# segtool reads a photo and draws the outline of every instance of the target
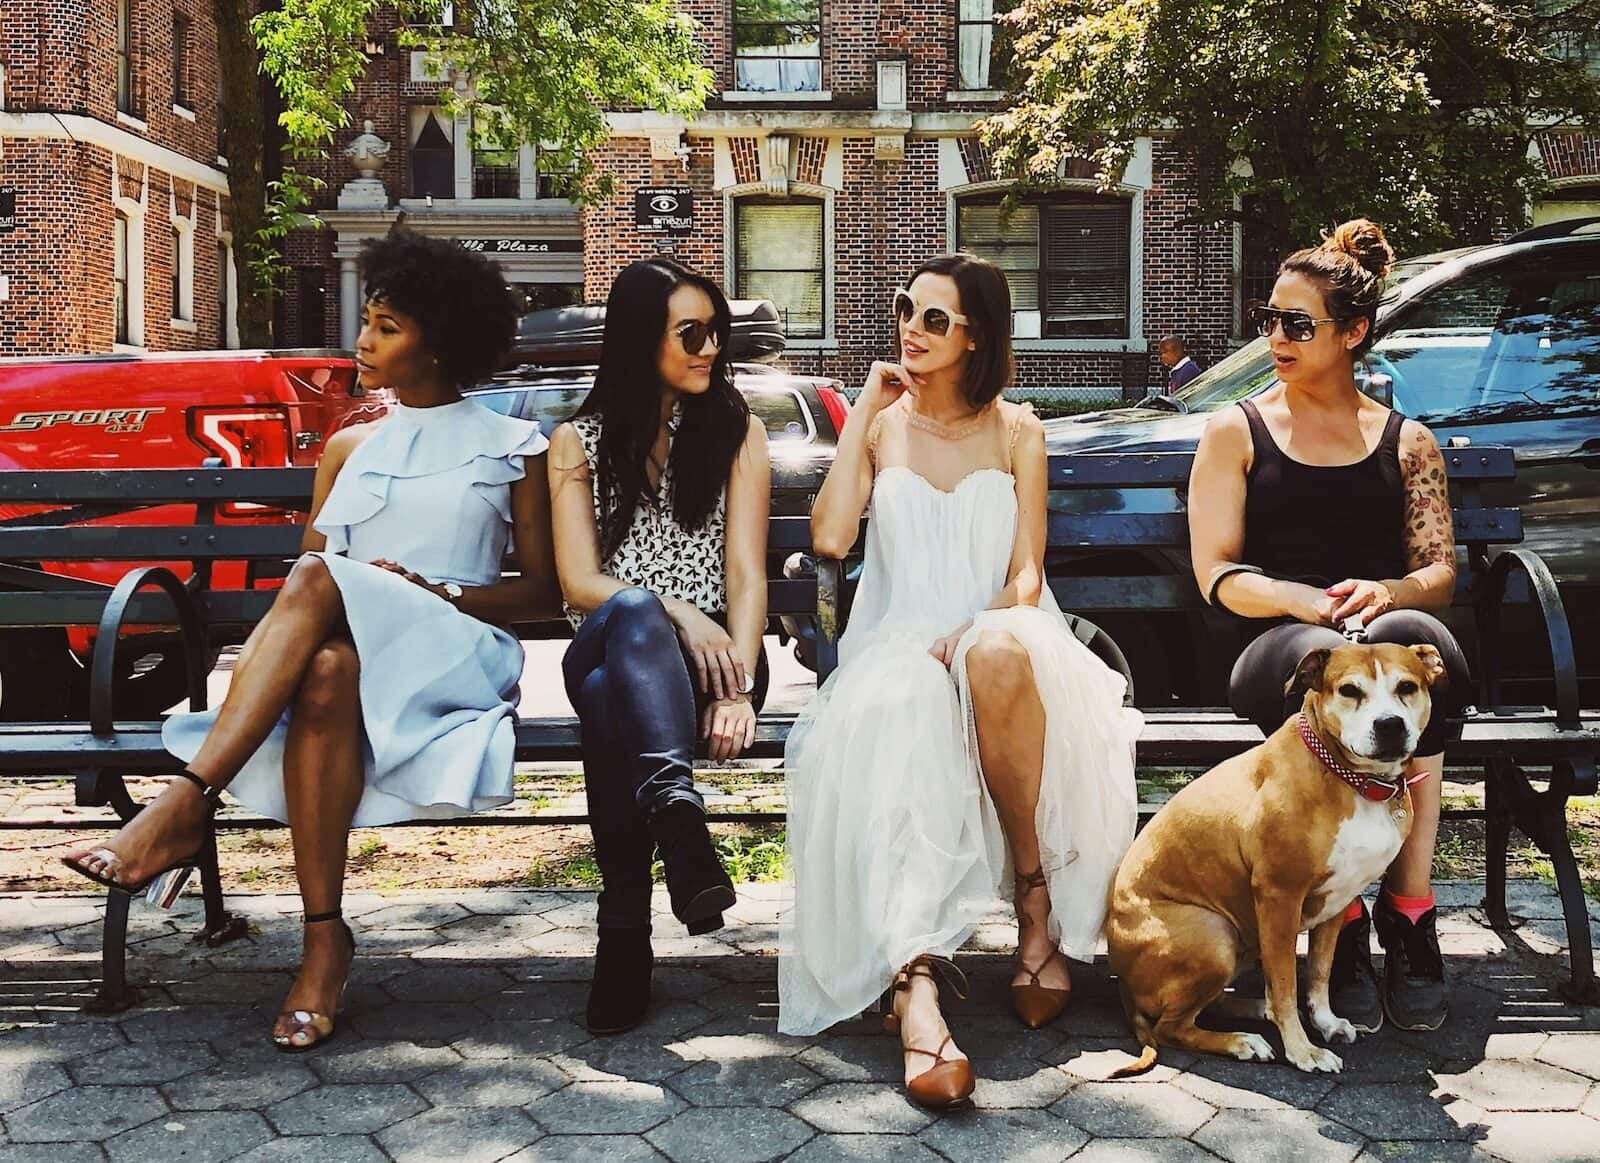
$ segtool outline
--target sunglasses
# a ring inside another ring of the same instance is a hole
[[[895,314],[902,325],[915,326],[917,318],[921,317],[923,330],[938,337],[947,335],[953,323],[965,325],[969,322],[968,316],[936,306],[918,306],[907,291],[896,290],[893,300]]]
[[[687,355],[696,355],[703,352],[708,340],[712,341],[719,351],[723,346],[726,339],[714,320],[689,320],[680,324],[674,331]]]
[[[1317,326],[1341,321],[1333,317],[1314,319],[1306,311],[1276,309],[1265,306],[1255,306],[1250,309],[1248,318],[1251,327],[1262,337],[1270,337],[1276,327],[1281,324],[1285,339],[1291,342],[1304,343],[1312,340]]]

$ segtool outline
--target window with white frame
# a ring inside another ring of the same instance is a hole
[[[133,99],[132,0],[116,0],[116,52],[117,110],[130,115],[134,113]]]
[[[193,230],[188,220],[174,218],[171,226],[172,284],[171,289],[172,321],[193,325],[194,319],[194,257]]]
[[[734,0],[735,89],[745,92],[817,92],[821,90],[821,0]]]
[[[1009,27],[996,21],[1013,7],[1015,0],[957,0],[957,88],[964,90],[993,90],[1006,88],[1009,81],[1008,65],[1011,58],[1011,33]]]
[[[434,106],[418,106],[411,109],[412,131],[410,150],[410,197],[455,198],[454,173],[454,146],[451,136],[454,126],[453,120],[445,117],[440,109]]]
[[[114,223],[113,288],[114,326],[114,341],[119,344],[132,344],[130,293],[130,222],[128,216],[120,210],[115,213]]]
[[[824,204],[821,199],[805,198],[773,199],[750,197],[735,201],[734,255],[735,297],[742,299],[771,299],[784,317],[786,334],[795,338],[820,338],[825,332],[826,246]]]
[[[507,146],[497,138],[488,119],[474,119],[471,142],[472,194],[473,198],[516,198],[520,196],[520,149],[514,144]]]
[[[1007,212],[998,197],[965,199],[957,207],[957,247],[993,262],[1005,272],[1013,300],[1013,336],[1020,338],[1124,338],[1129,335],[1131,282],[1131,208],[1129,200],[1115,197],[1057,196],[1023,201]]]

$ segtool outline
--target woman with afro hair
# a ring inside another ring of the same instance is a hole
[[[303,549],[271,609],[242,647],[227,696],[215,711],[171,716],[162,734],[165,747],[187,765],[158,798],[105,845],[65,856],[68,866],[117,893],[148,892],[153,903],[170,904],[206,842],[206,824],[225,787],[243,806],[289,824],[304,910],[303,960],[270,1036],[280,1051],[302,1052],[329,1040],[356,943],[340,912],[348,829],[423,817],[455,816],[510,802],[521,645],[503,626],[552,613],[556,607],[545,453],[547,444],[535,424],[498,415],[463,397],[463,389],[494,372],[513,339],[516,311],[497,265],[452,243],[397,229],[362,250],[365,302],[355,361],[362,387],[392,389],[399,403],[380,421],[344,429],[329,439],[317,472]],[[502,558],[513,544],[521,576],[502,581]]]

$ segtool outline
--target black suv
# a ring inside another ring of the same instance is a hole
[[[1600,219],[1579,219],[1536,228],[1503,243],[1400,263],[1379,314],[1376,341],[1362,373],[1365,389],[1430,427],[1441,443],[1509,445],[1516,450],[1519,479],[1496,499],[1522,508],[1527,544],[1547,559],[1561,586],[1577,640],[1579,667],[1591,694],[1600,678]],[[1266,390],[1275,380],[1267,342],[1255,339],[1171,396],[1153,397],[1138,407],[1046,422],[1050,452],[1192,451],[1211,412]],[[1107,628],[1134,658],[1142,689],[1175,693],[1187,701],[1216,702],[1215,677],[1196,675],[1192,656],[1183,654],[1194,635],[1168,634],[1151,619],[1107,618]],[[1186,561],[1170,558],[1129,564],[1129,572],[1187,571]]]

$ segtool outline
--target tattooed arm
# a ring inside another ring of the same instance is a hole
[[[1454,532],[1443,457],[1432,433],[1421,424],[1407,420],[1400,435],[1400,465],[1405,496],[1404,540],[1408,573],[1402,578],[1381,580],[1347,579],[1328,589],[1328,594],[1340,601],[1331,618],[1336,626],[1346,618],[1361,612],[1364,622],[1390,609],[1407,608],[1430,610],[1447,608],[1452,600],[1456,577]]]

